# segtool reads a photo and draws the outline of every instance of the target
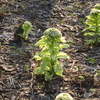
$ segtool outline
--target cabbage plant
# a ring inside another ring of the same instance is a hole
[[[28,40],[28,36],[30,32],[32,29],[32,25],[29,21],[25,21],[21,27],[23,29],[23,33],[22,33],[17,34],[25,40]]]
[[[58,29],[54,28],[50,28],[45,31],[44,32],[44,36],[40,37],[42,38],[35,44],[41,48],[41,51],[35,54],[34,58],[37,60],[41,60],[41,63],[39,67],[37,67],[34,73],[36,75],[43,74],[45,78],[46,82],[47,81],[53,80],[51,79],[56,75],[62,76],[63,70],[63,69],[60,63],[59,62],[59,58],[62,58],[69,59],[69,56],[65,53],[58,51],[61,50],[63,48],[68,48],[69,46],[70,45],[66,44],[66,42],[64,38],[63,36],[62,38],[62,34]]]
[[[83,30],[87,31],[85,30],[89,31],[85,33],[84,36],[88,37],[88,41],[86,42],[87,46],[89,44],[93,44],[98,45],[100,42],[100,4],[99,4],[95,5],[95,6],[91,11],[89,16],[87,16],[86,26],[87,25],[89,26]]]

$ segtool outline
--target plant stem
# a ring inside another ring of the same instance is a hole
[[[99,42],[98,33],[99,29],[98,22],[98,15],[97,18],[95,20],[96,25],[95,34],[95,38],[96,44],[97,46]]]

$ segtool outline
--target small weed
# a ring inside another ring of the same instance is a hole
[[[60,21],[60,23],[64,24],[66,22],[64,21]]]
[[[16,49],[16,47],[14,46],[9,47],[12,49]]]
[[[67,15],[74,16],[76,14],[70,13]]]
[[[88,62],[89,61],[93,63],[96,63],[96,60],[91,58],[88,58]]]
[[[85,78],[82,76],[78,76],[78,79],[83,80]]]
[[[25,47],[26,46],[30,45],[28,43],[24,43]]]
[[[40,85],[40,87],[44,87],[44,85]]]
[[[79,65],[77,66],[79,73],[81,70],[80,71],[81,67],[80,65]]]
[[[0,12],[4,13],[5,12],[7,11],[5,10],[0,10]]]
[[[92,92],[96,92],[96,90],[91,88],[89,91]]]
[[[84,77],[82,76],[78,76],[78,78],[80,81],[80,88],[82,88],[82,82],[84,79]]]
[[[21,5],[22,8],[25,8],[25,5]]]
[[[18,48],[16,51],[16,52],[20,52],[22,50]]]
[[[13,54],[17,54],[17,52],[13,52]]]
[[[26,55],[28,54],[24,52],[20,52],[20,54],[25,55]]]
[[[24,32],[22,33],[17,34],[25,40],[28,40],[28,36],[30,32],[33,28],[32,29],[32,25],[29,21],[25,21],[21,28],[22,28]]]

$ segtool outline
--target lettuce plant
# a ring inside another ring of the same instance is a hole
[[[32,25],[29,21],[25,21],[21,28],[23,29],[23,33],[21,33],[17,34],[25,40],[29,39],[28,38],[28,36],[30,32],[32,29]]]
[[[87,29],[88,33],[85,33],[84,36],[88,36],[89,38],[90,39],[86,42],[87,46],[89,44],[93,44],[98,45],[100,42],[100,4],[99,4],[95,5],[95,6],[91,11],[89,16],[87,16],[86,26],[87,24],[88,26],[89,27],[85,28],[85,32]]]
[[[66,93],[59,93],[61,94],[57,95],[55,100],[74,100],[70,94]]]
[[[38,46],[42,49],[40,52],[36,53],[37,54],[33,57],[37,60],[42,60],[41,65],[40,63],[40,67],[36,68],[35,72],[33,72],[37,75],[42,74],[45,76],[45,80],[48,81],[52,80],[52,77],[56,75],[62,76],[63,69],[61,65],[58,60],[60,59],[58,58],[64,58],[69,59],[69,57],[66,53],[60,52],[59,51],[60,49],[69,47],[69,45],[67,44],[63,44],[66,42],[64,38],[59,30],[55,28],[51,28],[47,29],[44,33],[44,36],[40,37],[42,38],[35,44]]]

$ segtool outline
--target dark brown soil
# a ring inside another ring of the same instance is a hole
[[[62,92],[68,93],[76,100],[100,100],[100,47],[98,46],[90,46],[88,47],[84,46],[85,41],[82,30],[86,27],[85,24],[86,16],[89,15],[91,9],[95,4],[100,3],[100,0],[53,0],[53,3],[48,0],[0,0],[0,100],[54,100],[57,95]],[[34,45],[40,38],[43,34],[44,30],[51,27],[54,27],[60,30],[68,43],[71,46],[68,48],[63,50],[63,52],[65,52],[69,55],[71,59],[69,60],[61,59],[60,61],[63,66],[64,71],[63,73],[63,77],[54,77],[52,81],[48,82],[45,81],[42,75],[40,77],[40,75],[36,77],[34,76],[34,72],[35,68],[39,66],[40,62],[38,62],[33,59],[34,55],[38,50],[39,52],[39,48],[34,46]],[[23,21],[29,21],[32,23],[34,30],[33,29],[29,35],[29,41],[24,42],[13,41],[14,39],[14,34],[19,27],[21,23],[25,22]],[[91,58],[95,60],[95,62],[92,62],[87,59]],[[77,77],[82,76],[85,78],[82,80]],[[99,70],[99,74],[95,73]]]

